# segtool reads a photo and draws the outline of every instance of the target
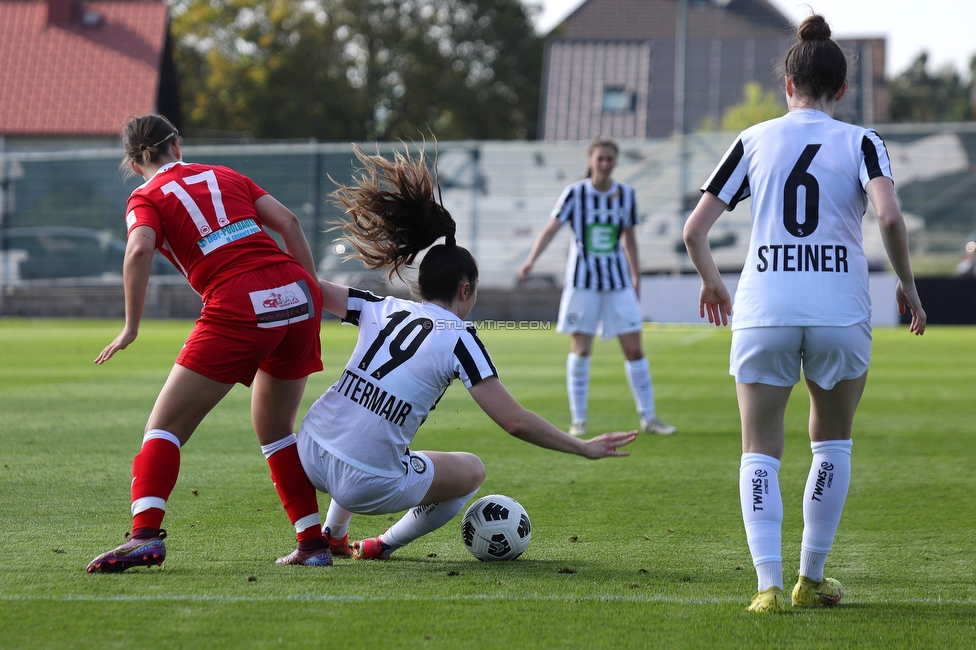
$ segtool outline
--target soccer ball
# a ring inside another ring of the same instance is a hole
[[[518,558],[526,549],[531,539],[531,523],[525,510],[515,499],[502,495],[490,495],[478,499],[467,509],[462,520],[462,537],[465,547],[477,558],[482,561],[511,560]]]

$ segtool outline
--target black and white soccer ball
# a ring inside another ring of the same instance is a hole
[[[531,538],[531,524],[526,510],[515,500],[509,497],[495,494],[479,498],[467,509],[462,520],[462,537],[465,547],[477,558],[483,561],[512,560],[517,558],[526,550]]]

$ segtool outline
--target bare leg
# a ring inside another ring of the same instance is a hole
[[[448,452],[422,451],[434,464],[434,480],[420,505],[424,505],[438,502],[467,495],[478,490],[484,481],[486,473],[482,461],[476,455],[465,452]]]
[[[800,569],[801,582],[808,589],[804,590],[798,585],[793,597],[805,605],[812,598],[814,604],[833,604],[840,600],[843,590],[838,582],[823,586],[824,566],[834,540],[846,501],[851,475],[852,428],[854,415],[866,383],[866,373],[855,379],[840,382],[828,391],[809,380],[806,381],[811,399],[809,431],[813,456],[804,493],[803,506],[804,526],[801,545]]]
[[[180,448],[188,440],[202,420],[233,386],[214,381],[181,366],[174,365],[157,399],[147,422],[141,450],[133,460],[131,490],[132,501],[131,510],[133,518],[130,540],[121,546],[95,558],[87,567],[87,572],[110,572],[123,571],[132,566],[150,566],[162,563],[165,558],[164,534],[161,530],[167,502],[177,481],[180,467]]]
[[[253,426],[260,445],[270,444],[294,433],[294,428],[306,384],[307,378],[292,380],[277,379],[259,370],[255,377],[252,389],[251,412]]]
[[[572,353],[582,357],[587,357],[591,356],[593,344],[593,336],[588,334],[580,333],[573,333],[571,336],[571,351]]]
[[[326,546],[322,533],[316,491],[308,479],[299,458],[294,431],[294,427],[307,379],[282,380],[259,370],[255,377],[252,388],[251,412],[254,429],[270,467],[272,480],[291,523],[295,528],[300,552],[315,554]]]
[[[146,432],[157,429],[169,432],[178,438],[181,444],[185,444],[203,419],[230,390],[234,385],[217,382],[191,370],[178,365],[174,365],[156,401],[146,426]]]
[[[131,484],[133,524],[133,536],[138,537],[159,529],[162,523],[166,503],[178,479],[180,463],[180,449],[188,440],[202,420],[233,386],[212,380],[179,365],[174,365],[156,401],[147,423],[142,448],[133,461],[133,479]]]
[[[810,394],[811,408],[809,423],[809,433],[812,442],[831,440],[851,440],[854,415],[866,385],[867,372],[855,379],[838,382],[832,389],[827,391],[808,379],[806,384]]]
[[[762,592],[773,587],[783,589],[782,551],[782,533],[783,507],[778,478],[779,467],[784,445],[785,411],[792,387],[781,387],[762,384],[748,384],[736,383],[742,429],[743,452],[740,467],[739,486],[740,502],[747,539],[757,575],[758,590]]]
[[[736,387],[742,430],[742,447],[744,453],[760,453],[781,460],[784,447],[785,427],[785,410],[793,387],[781,387],[758,383],[752,384],[737,383]]]
[[[484,466],[478,457],[464,452],[437,452],[423,451],[434,463],[434,481],[421,503],[410,510],[378,539],[385,545],[383,552],[384,557],[418,538],[443,526],[457,515],[467,501],[480,488],[485,476]]]
[[[627,361],[635,361],[643,359],[645,355],[642,346],[642,331],[632,332],[620,335],[619,339],[622,351]]]

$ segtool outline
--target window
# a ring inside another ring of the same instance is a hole
[[[604,90],[602,106],[603,111],[608,112],[622,112],[635,110],[636,106],[636,96],[632,93],[623,88],[617,87],[609,87]]]

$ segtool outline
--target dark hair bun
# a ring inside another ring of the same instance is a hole
[[[800,41],[808,41],[825,40],[831,38],[831,30],[824,17],[818,14],[813,14],[805,19],[799,27],[797,34]]]

